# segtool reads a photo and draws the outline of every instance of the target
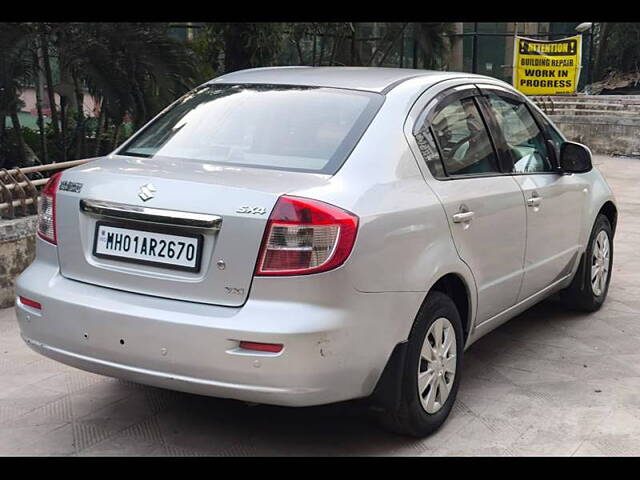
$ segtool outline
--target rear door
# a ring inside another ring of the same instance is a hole
[[[418,119],[414,134],[423,157],[436,180],[430,183],[444,207],[454,242],[460,257],[470,268],[475,278],[478,294],[478,305],[476,323],[482,323],[515,304],[521,285],[525,247],[525,208],[521,190],[513,178],[503,172],[491,137],[480,110],[478,101],[479,91],[473,86],[463,86],[443,92],[437,101],[428,104],[424,113]]]
[[[497,142],[504,146],[498,150],[505,157],[503,162],[512,164],[511,174],[522,190],[526,200],[527,236],[523,286],[518,300],[524,300],[560,280],[570,273],[580,249],[580,235],[584,214],[585,201],[588,185],[577,175],[564,175],[557,170],[555,141],[547,135],[525,100],[515,93],[496,86],[482,85],[483,98],[497,125],[495,136]]]

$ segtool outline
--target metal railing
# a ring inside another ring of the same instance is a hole
[[[36,166],[23,168],[15,168],[10,170],[4,169],[0,169],[0,218],[14,219],[18,215],[24,216],[36,213],[37,201],[40,193],[38,187],[45,185],[49,178],[44,176],[42,173],[54,170],[60,170],[84,164],[95,159],[91,158]]]

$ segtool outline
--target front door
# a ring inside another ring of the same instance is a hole
[[[506,146],[503,152],[510,156],[513,167],[512,174],[522,190],[526,202],[527,238],[523,283],[518,301],[528,298],[568,275],[576,261],[580,248],[580,237],[587,186],[578,176],[560,174],[554,164],[554,153],[542,129],[526,103],[515,95],[497,90],[483,88],[487,103],[499,127]]]

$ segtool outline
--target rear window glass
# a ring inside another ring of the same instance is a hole
[[[145,157],[163,157],[196,160],[206,162],[333,174],[338,170],[372,120],[385,98],[380,94],[332,88],[264,85],[224,85],[209,86],[186,95],[170,109],[150,124],[137,136],[119,150],[116,154]]]

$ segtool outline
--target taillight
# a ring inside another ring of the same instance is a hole
[[[53,244],[57,244],[56,221],[56,195],[58,186],[62,173],[61,171],[51,176],[41,192],[38,208],[37,229],[38,235],[43,239]]]
[[[240,341],[239,346],[241,349],[272,353],[279,353],[283,348],[283,344],[276,344],[262,343],[246,341]]]
[[[255,275],[297,275],[323,272],[340,266],[348,258],[355,241],[358,224],[358,217],[351,213],[320,201],[290,196],[282,196],[278,200],[269,218],[259,255]]]
[[[42,308],[41,304],[40,303],[25,297],[20,296],[19,299],[22,304],[30,307],[36,309],[41,310]]]

